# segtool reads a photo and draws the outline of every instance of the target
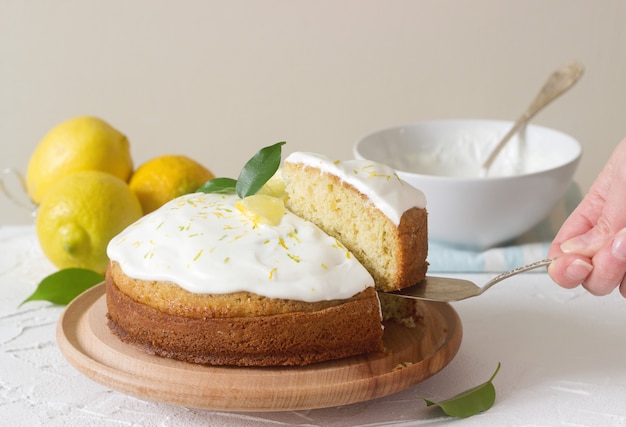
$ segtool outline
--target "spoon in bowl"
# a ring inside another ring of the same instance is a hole
[[[531,263],[500,274],[489,281],[481,287],[468,280],[442,277],[431,277],[427,276],[422,282],[408,288],[398,291],[387,293],[390,295],[395,295],[400,297],[423,300],[442,302],[452,302],[462,300],[480,295],[499,282],[517,274],[548,265],[553,262],[556,258],[550,258]]]
[[[496,146],[483,164],[482,168],[485,176],[487,175],[489,169],[496,158],[508,141],[542,109],[555,99],[566,91],[578,81],[584,72],[584,67],[580,62],[572,61],[560,67],[552,73],[532,102],[524,112],[517,120],[512,127]]]

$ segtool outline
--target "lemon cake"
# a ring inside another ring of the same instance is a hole
[[[271,366],[302,365],[383,350],[381,309],[372,276],[340,241],[327,235],[318,227],[286,210],[278,225],[259,224],[237,208],[239,198],[235,195],[194,193],[177,198],[142,218],[111,240],[108,246],[109,264],[106,274],[106,287],[109,327],[121,339],[150,353],[194,363],[243,366]]]
[[[424,278],[428,267],[427,258],[428,249],[426,200],[423,192],[400,179],[392,168],[367,160],[332,161],[323,155],[304,152],[294,152],[286,158],[281,172],[286,183],[287,207],[296,214],[313,222],[348,248],[372,275],[378,291],[393,291],[417,284]]]

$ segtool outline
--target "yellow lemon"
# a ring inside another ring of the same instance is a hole
[[[29,161],[26,177],[28,193],[34,203],[39,204],[49,189],[61,179],[74,172],[85,170],[97,170],[110,173],[125,181],[130,177],[133,167],[127,137],[106,122],[96,117],[82,116],[65,121],[51,129],[38,144]]]
[[[164,155],[147,161],[138,168],[131,177],[129,184],[132,191],[136,194],[142,205],[145,214],[154,211],[167,202],[182,195],[194,192],[207,181],[214,178],[213,173],[198,162],[185,156],[179,155]]]
[[[259,190],[256,194],[264,194],[282,199],[284,203],[287,201],[288,197],[286,190],[286,184],[282,177],[281,170],[279,169]]]
[[[270,196],[266,194],[257,194],[248,196],[236,202],[235,207],[255,223],[255,225],[261,224],[274,225],[279,225],[286,212],[283,200],[281,198]]]
[[[98,171],[81,171],[66,176],[49,190],[39,206],[36,219],[36,231],[42,250],[49,260],[60,269],[73,267],[86,268],[100,273],[104,272],[108,260],[106,248],[111,238],[142,216],[141,206],[137,198],[124,181],[110,174]]]

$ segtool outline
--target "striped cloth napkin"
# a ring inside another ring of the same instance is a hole
[[[550,244],[561,225],[582,199],[581,190],[577,184],[573,183],[549,216],[532,229],[512,241],[501,246],[482,250],[474,250],[459,248],[436,242],[429,242],[428,261],[430,265],[428,269],[429,274],[436,273],[497,273],[510,270],[529,263],[546,258]]]

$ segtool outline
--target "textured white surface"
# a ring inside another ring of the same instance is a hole
[[[228,413],[185,408],[140,400],[108,389],[79,374],[61,355],[55,341],[56,322],[63,309],[43,302],[33,302],[17,307],[35,288],[39,280],[55,270],[40,253],[33,227],[27,226],[0,226],[0,397],[0,425],[92,426],[200,426],[213,425],[236,426],[382,426],[443,425],[466,426],[626,426],[626,370],[623,363],[626,350],[626,302],[616,294],[601,298],[589,296],[580,289],[569,291],[557,288],[544,273],[531,273],[511,278],[478,298],[454,304],[463,322],[464,336],[460,351],[448,367],[430,379],[406,391],[373,401],[330,409],[276,413]],[[483,414],[462,421],[446,417],[434,408],[427,408],[418,396],[443,399],[485,381],[499,362],[503,363],[501,370],[494,382],[498,393],[495,405]],[[488,275],[465,275],[472,280],[485,281]]]

